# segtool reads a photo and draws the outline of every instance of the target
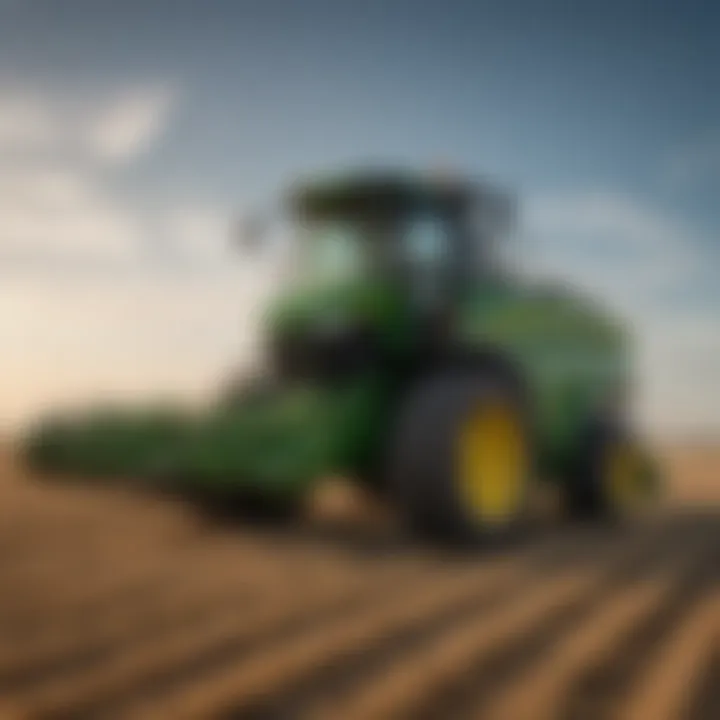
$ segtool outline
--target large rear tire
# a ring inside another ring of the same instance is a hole
[[[532,449],[526,409],[520,390],[503,374],[486,372],[448,372],[423,380],[408,399],[400,415],[388,462],[389,484],[400,510],[414,531],[426,537],[465,544],[485,540],[506,538],[522,527],[526,518],[528,492],[532,471]]]

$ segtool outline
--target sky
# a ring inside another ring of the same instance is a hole
[[[514,249],[529,273],[573,282],[628,319],[637,332],[639,421],[657,433],[720,432],[720,42],[720,6],[711,0],[614,1],[453,0],[0,0],[0,426],[23,422],[49,406],[97,397],[203,396],[230,367],[252,363],[263,301],[277,288],[277,274],[267,261],[231,256],[226,243],[235,217],[272,201],[296,176],[372,163],[426,169],[440,165],[492,179],[517,193],[520,215]]]

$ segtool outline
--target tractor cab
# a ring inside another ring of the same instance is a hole
[[[291,213],[299,226],[298,268],[303,279],[316,286],[370,278],[400,282],[419,305],[431,306],[449,298],[475,280],[492,270],[492,245],[507,229],[510,215],[507,200],[496,193],[445,177],[420,177],[388,174],[360,176],[305,186],[292,193],[290,200]]]
[[[384,366],[378,351],[370,353],[375,362],[366,362],[367,348],[382,346],[392,355],[412,353],[422,357],[441,346],[451,319],[473,288],[497,273],[496,244],[509,227],[510,213],[508,199],[488,189],[450,178],[387,173],[359,174],[301,186],[292,190],[287,203],[296,231],[292,247],[294,280],[285,285],[269,314],[269,354],[280,368],[294,367],[288,374],[306,376],[294,368],[328,366],[343,370],[348,366]],[[351,358],[350,364],[337,358]]]

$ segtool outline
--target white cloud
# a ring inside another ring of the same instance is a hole
[[[111,261],[138,257],[141,250],[152,243],[155,230],[143,214],[113,189],[106,164],[127,163],[146,151],[157,140],[168,124],[174,96],[169,84],[144,87],[129,86],[94,92],[16,84],[0,86],[0,261],[65,262],[92,260]]]
[[[142,239],[142,231],[138,219],[104,188],[97,178],[79,169],[63,165],[27,165],[0,169],[0,259],[23,258],[37,260],[52,260],[63,256],[77,259],[98,258],[107,260],[132,257],[138,253]]]
[[[8,92],[0,94],[0,149],[15,148],[13,149],[46,148],[58,140],[56,134],[57,128],[49,108],[38,96],[26,93]]]
[[[169,209],[161,219],[159,232],[169,245],[173,254],[183,259],[193,261],[220,260],[228,256],[231,225],[230,214],[220,208],[196,203],[185,203],[180,207]]]
[[[524,215],[525,232],[531,242],[534,255],[532,261],[533,269],[552,276],[563,276],[600,295],[620,310],[631,312],[656,304],[659,294],[691,283],[703,262],[694,239],[689,232],[673,219],[622,194],[607,192],[570,192],[547,196],[529,197]]]
[[[534,197],[529,199],[525,206],[525,219],[532,229],[541,232],[555,231],[568,232],[580,231],[584,234],[613,233],[621,232],[625,240],[646,245],[657,242],[666,242],[676,237],[677,228],[671,220],[663,217],[656,211],[645,208],[626,195],[604,191],[567,192],[557,196]]]
[[[649,317],[641,327],[642,341],[639,360],[643,369],[643,413],[647,425],[660,431],[711,432],[720,433],[720,323],[711,309],[700,313],[675,312],[664,316]]]
[[[114,90],[93,92],[68,89],[62,92],[36,86],[0,85],[0,156],[81,158],[98,160],[108,163],[124,164],[136,159],[149,150],[167,128],[176,97],[174,86],[166,84],[118,87]]]
[[[133,89],[120,94],[99,110],[88,122],[86,137],[87,146],[91,153],[103,160],[113,163],[122,163],[130,161],[146,151],[165,129],[176,94],[166,87],[153,89]]]

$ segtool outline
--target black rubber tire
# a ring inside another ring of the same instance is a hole
[[[410,395],[400,413],[387,462],[387,482],[397,507],[413,532],[423,537],[452,544],[473,545],[482,542],[507,540],[525,526],[527,511],[527,493],[532,475],[533,448],[526,404],[519,389],[505,376],[492,372],[449,371],[424,379]],[[469,411],[484,402],[491,403],[499,400],[511,404],[518,412],[531,465],[526,481],[521,511],[513,521],[501,525],[481,523],[464,505],[456,481],[456,443],[460,426]]]
[[[594,419],[580,436],[568,479],[565,485],[565,504],[567,513],[572,519],[615,522],[623,519],[623,515],[615,505],[608,492],[606,474],[606,460],[613,447],[620,444],[637,448],[638,458],[644,457],[639,442],[621,421],[606,419]]]

